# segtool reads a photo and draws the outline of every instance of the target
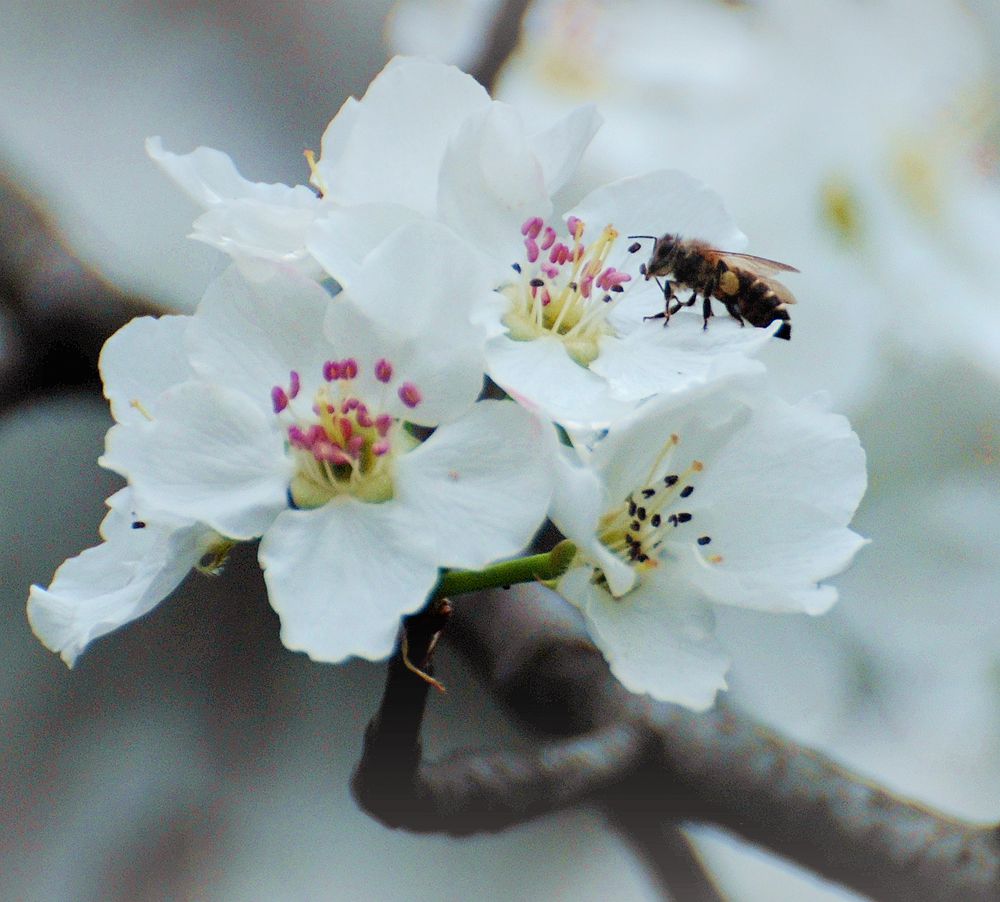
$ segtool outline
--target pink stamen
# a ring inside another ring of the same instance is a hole
[[[558,266],[546,263],[544,263],[540,266],[541,272],[547,277],[554,280],[558,275],[560,271]]]
[[[537,237],[543,225],[543,220],[539,216],[535,216],[528,219],[522,224],[521,231],[522,235],[529,237],[533,239]]]
[[[361,402],[356,397],[350,397],[344,401],[341,407],[343,413],[348,413],[359,406]]]
[[[348,358],[341,362],[342,368],[342,378],[353,379],[357,377],[358,373],[358,365],[356,360],[352,358]]]
[[[385,437],[391,428],[392,422],[392,417],[387,414],[381,414],[376,417],[375,424],[376,429],[380,437]]]
[[[279,414],[286,409],[289,403],[289,399],[284,389],[279,386],[274,386],[271,391],[271,397],[274,413]]]
[[[364,428],[370,428],[374,425],[374,421],[366,408],[362,404],[358,409],[356,416],[358,425]]]
[[[290,372],[290,385],[289,396],[292,400],[297,397],[300,391],[301,385],[299,373],[294,370]]]
[[[308,448],[308,443],[305,434],[301,428],[296,425],[293,425],[288,428],[288,436],[290,444],[296,447],[303,448]]]
[[[375,373],[377,380],[383,383],[387,383],[392,379],[393,369],[391,363],[383,358],[381,358],[375,362]]]
[[[553,246],[549,255],[549,263],[561,265],[565,263],[569,258],[570,251],[568,247],[560,242]]]
[[[383,456],[389,452],[390,448],[390,444],[386,439],[381,439],[375,442],[372,447],[372,454],[377,457]]]
[[[327,382],[331,382],[339,378],[340,374],[340,362],[330,360],[325,362],[323,365],[323,377]]]
[[[527,258],[529,263],[535,263],[538,259],[540,251],[537,242],[531,237],[526,237],[524,240]]]
[[[551,296],[547,288],[543,288],[541,294],[541,302],[543,307],[549,305],[551,302]]]
[[[567,220],[567,227],[570,234],[574,239],[578,238],[578,230],[581,236],[582,235],[583,227],[583,222],[577,216],[570,216]]]
[[[403,404],[411,409],[418,406],[422,399],[422,396],[418,388],[413,383],[407,382],[398,389],[398,395]]]
[[[354,435],[347,443],[347,452],[352,458],[357,459],[364,447],[365,443],[365,438],[361,435]]]
[[[554,229],[548,226],[546,226],[544,230],[543,237],[540,245],[542,250],[547,250],[554,244],[556,237],[556,233]]]
[[[338,424],[340,429],[341,434],[344,440],[347,441],[353,436],[353,425],[351,420],[346,417],[341,417]]]
[[[591,294],[594,281],[593,275],[589,275],[584,278],[580,284],[580,292],[584,298],[589,298]]]

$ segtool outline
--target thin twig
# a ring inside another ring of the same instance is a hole
[[[612,825],[626,838],[645,864],[666,897],[681,902],[724,902],[724,897],[708,873],[698,854],[682,830],[675,824],[665,822],[658,808],[662,807],[661,800],[650,797],[642,780],[629,781],[637,790],[636,794],[618,791],[615,799],[605,805],[605,810]]]

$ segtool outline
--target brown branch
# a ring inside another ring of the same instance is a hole
[[[31,396],[66,387],[99,385],[96,362],[105,339],[136,315],[164,313],[162,308],[119,291],[85,267],[70,253],[49,222],[12,182],[0,178],[0,413]]]
[[[636,698],[617,685],[597,651],[585,639],[562,601],[537,587],[519,588],[517,603],[510,596],[486,595],[457,610],[448,634],[479,671],[488,686],[521,721],[541,732],[563,734],[590,727],[593,719],[592,698],[600,698],[604,718],[616,707],[621,718],[635,722],[637,707],[658,741],[657,765],[643,792],[664,801],[661,817],[668,822],[705,822],[720,825],[833,881],[879,899],[988,900],[1000,899],[1000,834],[995,827],[967,824],[893,795],[817,753],[765,729],[723,702],[707,714],[694,714],[679,707]]]
[[[351,783],[355,799],[364,810],[386,825],[421,832],[441,832],[458,835],[497,830],[580,803],[615,786],[648,749],[645,731],[628,724],[617,724],[530,750],[462,751],[437,762],[422,762],[419,732],[430,684],[405,664],[400,646],[389,662],[384,694],[378,711],[366,730],[362,756]],[[427,610],[405,620],[404,634],[408,639],[408,654],[413,666],[429,674],[434,641],[452,612],[449,602],[434,602]]]
[[[530,5],[530,0],[503,0],[484,38],[480,52],[476,61],[468,72],[493,95],[499,73],[516,46],[519,37],[522,20]]]

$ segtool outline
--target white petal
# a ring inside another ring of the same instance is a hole
[[[763,365],[748,358],[773,339],[768,330],[743,328],[734,320],[713,321],[707,330],[703,329],[701,317],[676,315],[665,329],[659,321],[650,323],[622,338],[610,336],[601,339],[599,356],[590,365],[591,371],[605,378],[613,395],[623,401],[637,401],[655,394],[680,391],[697,382],[702,382],[723,371],[761,372]]]
[[[255,199],[239,199],[212,207],[195,220],[192,237],[237,257],[246,256],[292,265],[307,270],[310,265],[315,266],[309,258],[305,246],[308,229],[321,211],[321,202],[307,190],[308,203],[296,206],[263,203]]]
[[[278,183],[273,184],[251,182],[240,175],[228,155],[210,148],[199,147],[189,154],[179,155],[164,150],[160,137],[149,137],[146,142],[147,153],[199,205],[208,208],[224,202],[241,198],[251,198],[281,206],[298,206],[309,203],[309,197],[316,198],[309,189],[302,186],[291,187]]]
[[[611,593],[618,598],[635,585],[636,574],[632,567],[612,553],[597,537],[600,519],[608,505],[603,484],[595,472],[575,459],[570,449],[563,448],[557,458],[556,471],[556,484],[549,517],[563,535],[574,542],[585,557],[603,571]]]
[[[785,498],[815,507],[846,525],[855,512],[867,485],[865,453],[846,418],[820,409],[811,399],[794,406],[769,393],[752,391],[737,402],[750,411],[750,418],[728,444],[715,455],[700,481],[699,500],[702,504],[716,503],[752,487],[753,493],[772,497],[777,510]]]
[[[323,141],[323,157],[318,165],[326,196],[343,204],[378,202],[402,204],[427,215],[433,214],[439,171],[447,142],[468,115],[490,104],[486,91],[469,76],[457,69],[427,60],[395,57],[374,80],[360,102],[347,107],[345,124],[335,120]]]
[[[105,542],[66,561],[58,568],[49,587],[31,586],[26,613],[33,630],[46,647],[60,654],[67,665],[72,666],[83,649],[93,640],[145,614],[173,591],[202,555],[215,533],[195,524],[165,525],[146,518],[144,528],[133,528],[132,523],[137,522],[130,509],[130,492],[124,490],[108,501],[113,507],[102,525]]]
[[[532,148],[518,113],[506,104],[494,103],[490,108],[468,119],[450,143],[443,162],[437,204],[438,216],[465,239],[508,266],[523,257],[521,225],[530,216],[548,217],[553,209],[541,163]]]
[[[346,497],[310,511],[289,510],[281,514],[261,542],[259,554],[272,607],[280,616],[282,642],[290,649],[305,652],[316,661],[339,662],[353,655],[377,661],[391,653],[401,617],[422,607],[440,576],[433,552],[424,539],[419,523],[398,503],[366,504]]]
[[[727,502],[703,509],[693,504],[686,507],[693,519],[684,527],[692,538],[686,547],[676,550],[676,559],[664,563],[707,598],[718,603],[775,612],[824,613],[838,598],[834,588],[817,584],[845,569],[866,540],[829,515],[787,497],[762,494],[745,486],[736,486]],[[693,541],[694,534],[711,536],[711,544],[700,549]],[[716,554],[722,560],[714,564],[710,558]]]
[[[372,364],[379,357],[390,359],[399,378],[415,383],[424,399],[416,409],[406,409],[393,394],[387,395],[387,411],[423,425],[435,425],[461,415],[474,401],[481,389],[485,366],[486,310],[500,311],[501,299],[492,289],[491,270],[444,226],[422,221],[401,227],[366,258],[363,268],[351,284],[329,307],[326,323],[328,338],[339,354],[356,356]]]
[[[309,396],[322,379],[322,364],[333,352],[323,336],[323,321],[330,298],[324,289],[305,277],[286,268],[270,267],[264,281],[250,282],[234,265],[212,282],[193,318],[185,338],[193,368],[203,378],[241,391],[266,413],[272,409],[271,390],[275,385],[287,386],[292,369],[300,373],[303,396]]]
[[[438,564],[445,567],[476,568],[521,551],[544,520],[553,488],[552,458],[556,439],[550,426],[544,425],[512,402],[482,401],[459,420],[437,430],[423,445],[398,460],[396,472],[398,502],[417,511],[426,539],[435,543]]]
[[[153,414],[157,397],[166,389],[190,378],[193,374],[184,350],[183,335],[192,318],[188,316],[163,316],[158,318],[146,316],[134,319],[119,330],[108,339],[101,352],[99,366],[104,386],[104,393],[110,403],[112,415],[118,423],[137,423],[145,420],[145,416],[132,402],[138,402],[147,414]]]
[[[646,579],[624,597],[615,599],[604,589],[591,582],[591,568],[573,568],[559,581],[558,591],[583,612],[592,639],[607,659],[614,675],[629,691],[649,694],[658,700],[672,702],[700,711],[712,707],[717,691],[726,689],[725,676],[730,660],[714,637],[714,619],[709,608],[685,592],[683,587],[661,579]]]
[[[278,512],[287,507],[287,493],[293,467],[285,452],[283,434],[275,417],[266,415],[240,393],[192,380],[164,393],[155,419],[140,429],[109,431],[107,456],[100,461],[126,475],[142,505],[204,522],[226,536],[239,540],[260,536]]]
[[[598,230],[610,224],[633,235],[659,236],[670,233],[703,240],[716,247],[729,251],[740,251],[746,244],[746,237],[737,227],[718,194],[696,179],[676,170],[658,170],[645,175],[623,179],[597,189],[581,201],[571,212],[588,224],[589,228]],[[647,253],[652,251],[651,241]]]
[[[349,288],[355,280],[365,257],[398,228],[419,218],[419,213],[398,204],[384,203],[380,204],[363,204],[330,210],[311,228],[306,244],[309,251],[326,272],[342,286]]]
[[[675,433],[681,442],[673,451],[674,472],[680,472],[695,460],[710,463],[719,446],[739,427],[731,423],[739,415],[745,419],[750,415],[742,402],[734,397],[733,383],[737,380],[747,394],[766,391],[764,380],[760,373],[731,374],[727,373],[688,387],[683,391],[650,399],[629,416],[617,422],[604,438],[595,445],[590,462],[604,480],[609,499],[621,501],[650,478],[653,466]]]
[[[527,408],[568,427],[587,429],[601,428],[631,411],[635,407],[614,397],[606,380],[578,364],[569,357],[562,342],[550,335],[529,341],[515,341],[499,335],[487,344],[487,363],[489,376],[512,397]]]
[[[547,192],[552,195],[565,185],[574,174],[584,152],[604,120],[594,105],[588,104],[575,109],[557,121],[550,127],[531,136],[530,141],[532,149],[540,164]]]

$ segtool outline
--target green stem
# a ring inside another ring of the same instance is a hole
[[[444,572],[431,598],[450,597],[491,588],[504,587],[519,583],[555,580],[567,570],[576,552],[575,544],[567,540],[562,540],[550,552],[515,559],[495,564],[478,571],[470,570],[456,570]]]

